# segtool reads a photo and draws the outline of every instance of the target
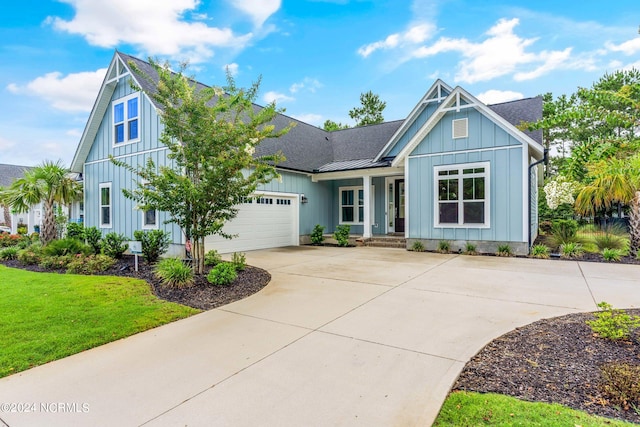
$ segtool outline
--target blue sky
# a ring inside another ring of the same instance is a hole
[[[459,0],[370,1],[364,0],[109,0],[26,0],[4,4],[0,24],[0,163],[35,165],[46,159],[70,163],[108,65],[116,49],[145,59],[151,57],[190,62],[190,73],[205,84],[224,85],[224,69],[228,65],[240,86],[247,86],[262,74],[260,103],[274,100],[292,116],[320,127],[326,119],[352,124],[347,111],[358,104],[360,93],[371,90],[388,103],[383,115],[388,120],[404,119],[437,77],[453,86],[460,85],[489,104],[550,92],[572,94],[578,86],[588,87],[604,73],[631,67],[640,68],[640,7],[636,0],[596,1],[536,1],[518,2]]]

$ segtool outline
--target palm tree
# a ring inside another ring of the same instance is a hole
[[[614,158],[595,163],[590,167],[589,176],[594,180],[581,190],[576,200],[575,208],[578,213],[592,215],[602,208],[609,208],[618,203],[630,206],[629,220],[630,236],[630,255],[636,257],[640,248],[640,153],[631,157],[623,159]]]
[[[68,170],[59,162],[45,161],[40,165],[26,172],[24,177],[15,180],[7,192],[7,199],[11,208],[17,212],[27,212],[31,206],[43,202],[43,220],[40,238],[44,245],[56,238],[56,232],[54,206],[55,203],[67,205],[80,199],[82,192],[81,185],[68,175]]]
[[[11,213],[8,205],[8,201],[6,199],[6,195],[7,193],[5,188],[4,187],[0,187],[0,207],[3,211],[4,224],[7,226],[11,227]]]

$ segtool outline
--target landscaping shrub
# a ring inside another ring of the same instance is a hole
[[[550,255],[550,248],[547,246],[543,244],[536,244],[538,245],[534,245],[531,249],[531,256],[535,258],[548,259]]]
[[[632,407],[637,411],[640,404],[640,381],[637,380],[640,378],[640,365],[635,365],[624,363],[609,363],[601,366],[601,375],[602,379],[601,386],[603,393],[607,396],[610,403],[621,406],[624,410],[628,410]]]
[[[134,230],[134,236],[136,240],[141,241],[142,251],[145,258],[146,262],[150,264],[156,262],[162,254],[166,252],[170,243],[170,233],[162,230]]]
[[[601,311],[594,313],[595,319],[586,322],[590,327],[594,333],[603,338],[613,340],[624,340],[629,339],[632,333],[635,329],[640,328],[640,316],[632,316],[621,309],[615,309],[609,304],[603,301],[597,305]]]
[[[621,259],[622,255],[622,251],[619,249],[608,248],[604,248],[602,251],[602,255],[604,259],[605,260],[609,262],[619,262]]]
[[[63,269],[67,267],[69,263],[73,260],[74,256],[72,255],[68,255],[64,256],[43,256],[40,261],[38,265],[43,268],[48,269]]]
[[[29,265],[36,265],[39,263],[42,256],[42,246],[39,242],[32,244],[26,248],[18,251],[17,258],[21,263]]]
[[[20,235],[24,236],[27,234],[28,230],[27,226],[25,225],[19,225],[17,228],[17,233]]]
[[[426,249],[425,248],[422,242],[418,241],[415,241],[412,245],[411,250],[417,252],[422,252]]]
[[[316,224],[310,235],[310,239],[313,245],[321,245],[324,240],[324,234],[325,227],[319,224]]]
[[[466,243],[465,247],[465,251],[464,253],[468,255],[477,255],[477,246],[474,244],[470,243]]]
[[[621,250],[625,249],[626,245],[626,239],[621,236],[611,233],[605,232],[604,234],[594,235],[593,239],[600,252],[607,248]]]
[[[559,219],[552,222],[551,230],[546,237],[545,240],[548,246],[552,248],[557,248],[566,243],[581,243],[582,239],[577,236],[578,226],[577,221],[569,219]]]
[[[441,253],[449,253],[450,249],[450,242],[446,240],[442,240],[438,242],[438,247],[437,251]]]
[[[88,275],[106,271],[115,264],[115,259],[106,255],[100,254],[85,255],[77,253],[67,265],[67,273],[74,274],[86,274]]]
[[[0,259],[5,260],[13,260],[17,259],[19,249],[16,245],[11,247],[7,247],[2,249],[0,249]]]
[[[207,266],[212,266],[212,267],[222,262],[222,258],[220,254],[214,249],[207,251],[204,256],[204,264]]]
[[[338,225],[334,233],[334,237],[337,241],[339,246],[345,247],[349,245],[350,227],[350,225]]]
[[[234,252],[232,256],[232,264],[233,264],[237,271],[242,271],[245,269],[246,265],[246,257],[244,253],[240,253]]]
[[[66,229],[66,238],[73,238],[84,242],[85,236],[85,232],[83,223],[68,223]]]
[[[568,242],[560,245],[560,253],[562,258],[571,259],[581,258],[584,254],[584,250],[583,246],[579,243],[573,242]]]
[[[512,249],[511,249],[510,245],[506,244],[503,244],[498,246],[496,255],[501,256],[508,257],[513,255]]]
[[[101,248],[102,234],[100,230],[97,227],[93,226],[84,229],[84,234],[86,243],[92,248],[93,252],[97,254],[100,253]]]
[[[113,232],[110,232],[105,235],[102,242],[102,251],[104,254],[113,258],[120,259],[125,251],[128,249],[128,244],[124,242],[128,240],[124,235]]]
[[[166,258],[158,262],[155,268],[155,275],[161,280],[162,284],[166,286],[182,288],[193,284],[194,278],[194,273],[192,267],[188,266],[180,258]]]
[[[43,249],[43,254],[49,256],[60,256],[80,254],[88,254],[92,252],[92,249],[87,245],[73,238],[67,238],[65,239],[54,240],[48,243]]]
[[[208,274],[207,279],[211,284],[220,286],[227,285],[233,282],[237,277],[237,272],[235,266],[231,263],[226,262],[222,262],[215,266]]]
[[[10,234],[2,233],[0,236],[0,248],[7,247],[15,246],[22,242],[29,242],[29,239],[25,236],[20,235],[16,234]]]

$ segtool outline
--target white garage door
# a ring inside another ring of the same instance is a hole
[[[232,239],[225,239],[219,236],[210,236],[205,239],[205,250],[215,249],[220,253],[227,253],[269,248],[295,245],[299,244],[297,211],[298,195],[284,194],[270,194],[268,195],[260,195],[246,203],[241,205],[237,217],[225,225],[224,230],[227,234],[238,235]]]

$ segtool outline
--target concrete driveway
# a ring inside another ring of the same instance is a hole
[[[260,292],[244,300],[0,380],[0,422],[10,426],[346,426],[424,426],[432,424],[451,385],[467,361],[488,342],[516,327],[544,318],[576,312],[597,310],[596,303],[604,300],[618,307],[640,307],[640,266],[416,253],[396,249],[297,247],[250,252],[246,255],[249,263],[269,270],[273,281]],[[29,413],[8,412],[5,403],[31,404]]]

